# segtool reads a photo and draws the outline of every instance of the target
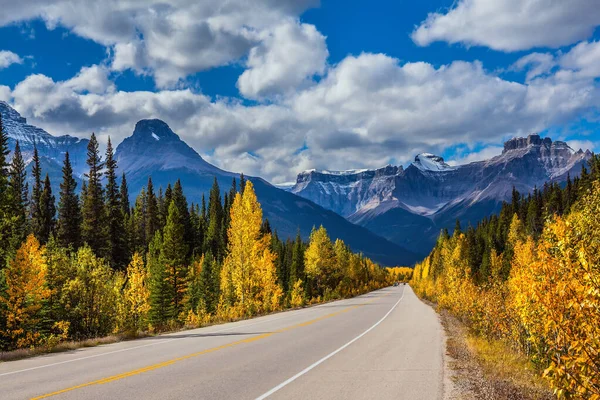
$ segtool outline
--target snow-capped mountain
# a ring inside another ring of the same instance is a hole
[[[118,145],[115,154],[118,164],[118,173],[125,172],[127,176],[132,200],[148,182],[148,177],[152,177],[156,190],[180,179],[189,202],[199,203],[203,194],[207,197],[215,177],[224,192],[228,191],[233,178],[240,175],[222,170],[207,162],[193,149],[189,146],[161,120],[141,120],[136,124],[133,134]],[[417,254],[402,248],[362,227],[353,224],[337,214],[301,197],[275,187],[260,178],[248,177],[253,182],[265,215],[280,236],[293,238],[299,230],[305,239],[315,226],[324,225],[333,239],[341,238],[352,248],[386,265],[412,264],[419,258]],[[4,128],[9,137],[9,150],[13,151],[18,140],[27,163],[31,162],[34,145],[38,148],[41,160],[42,172],[50,175],[54,193],[58,198],[58,187],[62,177],[61,170],[65,152],[69,151],[76,175],[82,178],[87,168],[85,164],[88,139],[80,139],[69,136],[54,136],[39,128],[31,125],[15,110],[6,103],[0,101],[0,110]]]
[[[442,157],[434,155],[430,153],[421,153],[416,156],[414,162],[411,164],[413,165],[422,171],[432,171],[436,172],[443,171],[451,171],[456,168],[447,164]]]
[[[222,170],[205,161],[196,151],[189,146],[161,120],[141,120],[136,124],[133,134],[118,145],[115,156],[120,169],[126,172],[131,193],[138,193],[151,175],[156,191],[161,186],[164,190],[168,184],[180,179],[189,202],[199,203],[203,194],[207,197],[215,177],[223,191],[229,191],[233,177],[238,178],[239,174]],[[359,226],[351,223],[339,215],[303,198],[276,187],[257,177],[248,177],[254,184],[258,198],[262,205],[264,214],[281,237],[293,237],[299,231],[306,239],[314,226],[323,224],[333,238],[341,238],[353,248],[385,264],[410,264],[417,260],[419,256]]]
[[[4,101],[0,101],[0,112],[2,119],[5,132],[8,134],[9,142],[9,147],[12,151],[17,141],[18,141],[25,160],[29,162],[33,155],[34,146],[37,147],[42,163],[46,163],[49,168],[58,166],[59,170],[62,164],[65,152],[69,152],[75,175],[82,176],[85,170],[86,152],[87,145],[89,141],[88,139],[82,139],[67,135],[59,136],[53,136],[41,128],[28,124],[26,119]],[[54,166],[52,161],[57,161]]]
[[[499,210],[503,201],[510,200],[513,186],[523,193],[527,193],[549,181],[565,182],[568,174],[575,177],[580,171],[582,163],[591,156],[591,152],[582,150],[574,151],[564,142],[543,138],[538,135],[531,135],[526,138],[515,138],[505,142],[503,153],[488,160],[454,167],[447,164],[441,157],[426,153],[417,155],[414,162],[406,168],[389,166],[375,170],[364,170],[358,173],[320,173],[316,171],[306,171],[298,175],[296,184],[291,191],[338,213],[354,223],[359,224],[405,247],[422,252],[428,252],[441,227],[452,228],[457,218],[465,223],[475,222],[483,217]]]

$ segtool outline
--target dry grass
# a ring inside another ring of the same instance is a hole
[[[448,399],[475,400],[548,400],[554,398],[548,385],[533,368],[527,358],[517,353],[500,341],[490,341],[470,334],[464,324],[445,310],[440,310],[440,317],[447,336],[446,348],[451,379],[454,383],[453,391],[447,397]]]
[[[21,349],[5,352],[0,352],[0,362],[14,361],[17,360],[44,354],[71,351],[81,348],[91,347],[118,342],[124,340],[134,338],[129,336],[122,336],[112,335],[107,337],[96,338],[79,341],[70,341],[62,342],[53,347],[39,347],[27,349]]]

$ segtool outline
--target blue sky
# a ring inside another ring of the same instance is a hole
[[[555,1],[509,0],[501,5],[488,0],[430,1],[382,0],[362,1],[321,0],[258,0],[250,6],[241,0],[232,1],[231,10],[223,11],[216,0],[207,0],[200,5],[189,0],[176,0],[168,7],[151,0],[135,9],[124,7],[115,0],[107,1],[101,8],[73,6],[69,0],[38,1],[25,5],[14,4],[0,19],[0,99],[7,101],[32,122],[56,134],[88,135],[95,130],[104,141],[110,135],[117,143],[132,132],[136,119],[161,118],[210,161],[226,169],[260,175],[278,183],[291,179],[305,168],[347,169],[378,166],[386,163],[407,164],[417,152],[431,151],[455,162],[468,162],[499,153],[504,139],[536,131],[573,144],[597,150],[600,62],[600,13],[592,0],[577,0],[569,7]]]

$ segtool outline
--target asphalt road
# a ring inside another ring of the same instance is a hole
[[[0,364],[0,399],[56,398],[62,399],[304,399],[441,399],[443,394],[443,356],[444,350],[443,331],[435,312],[417,298],[409,285],[384,289],[351,299],[334,302],[314,307],[280,313],[248,320],[138,340],[118,343]]]

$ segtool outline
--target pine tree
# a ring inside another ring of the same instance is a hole
[[[211,253],[215,258],[218,261],[222,260],[223,254],[222,230],[223,214],[221,199],[220,190],[216,177],[215,177],[213,185],[210,191],[209,201],[208,208],[209,206],[208,219],[209,218],[206,242],[207,242],[207,247],[206,251]]]
[[[142,189],[136,199],[135,204],[131,218],[132,223],[130,235],[131,239],[130,249],[133,251],[142,253],[146,251],[149,241],[153,239],[153,237],[146,237],[147,230],[146,227],[147,222],[146,211],[147,207],[146,206],[147,198],[145,188]]]
[[[172,200],[175,204],[179,211],[179,218],[178,223],[183,226],[184,238],[183,238],[188,252],[185,257],[191,256],[191,252],[193,249],[193,231],[191,223],[189,210],[187,200],[183,192],[183,188],[179,179],[178,179],[173,187],[173,193]]]
[[[7,157],[9,153],[8,144],[8,136],[4,130],[1,115],[0,116],[0,270],[4,269],[10,252],[10,237],[9,233],[10,225],[10,210],[8,209],[9,201],[9,182],[8,178],[9,174],[9,166]]]
[[[186,265],[186,257],[188,250],[184,237],[185,233],[184,226],[180,223],[181,219],[181,213],[174,200],[172,200],[163,235],[163,241],[160,256],[160,261],[164,266],[166,273],[166,279],[169,284],[169,294],[172,307],[171,312],[171,318],[176,320],[183,309],[183,301],[186,285],[187,266]]]
[[[159,229],[160,220],[159,219],[159,212],[157,199],[154,192],[154,189],[151,177],[149,177],[147,186],[146,191],[146,199],[145,203],[146,209],[146,220],[145,227],[146,231],[145,236],[147,238],[152,238],[157,230]]]
[[[30,204],[31,228],[32,232],[40,242],[43,227],[43,221],[41,220],[40,201],[42,192],[41,169],[39,154],[36,146],[34,144],[34,152],[32,162],[33,163],[32,170],[33,181],[32,196]]]
[[[290,287],[293,287],[297,280],[304,280],[304,246],[299,229],[298,231],[293,245],[292,260],[290,274],[290,281],[289,283]]]
[[[172,314],[172,308],[170,296],[169,285],[164,264],[160,260],[160,255],[162,244],[162,236],[160,231],[157,231],[154,237],[149,243],[147,257],[147,266],[149,273],[149,302],[150,306],[149,315],[149,319],[154,328],[160,328],[165,327]]]
[[[62,171],[63,177],[60,187],[60,195],[58,213],[58,218],[57,239],[60,246],[65,247],[70,247],[75,250],[81,246],[81,213],[78,195],[76,193],[76,188],[77,184],[73,176],[73,172],[68,151],[65,155]]]
[[[38,233],[40,243],[45,244],[47,243],[50,237],[54,233],[56,221],[55,217],[56,215],[55,198],[52,193],[51,183],[48,174],[46,174],[44,184],[39,203],[39,212],[40,230]]]
[[[10,179],[9,194],[8,192],[9,202],[9,215],[11,218],[10,234],[11,252],[20,246],[26,237],[27,227],[28,185],[26,181],[26,174],[25,165],[18,141],[17,140],[9,173]]]
[[[120,194],[121,206],[122,214],[126,217],[130,215],[131,211],[129,197],[129,191],[125,173],[122,174],[120,189]]]
[[[104,193],[101,182],[102,169],[104,165],[101,161],[99,150],[99,146],[95,135],[93,132],[87,147],[87,164],[90,171],[85,175],[88,179],[86,195],[82,198],[83,203],[82,212],[82,233],[83,241],[89,245],[96,255],[101,256],[107,254],[107,245],[106,214],[104,204]]]
[[[129,259],[129,254],[127,254],[127,248],[125,228],[120,195],[116,174],[117,164],[115,159],[111,141],[109,136],[107,146],[105,164],[106,170],[105,174],[107,181],[105,191],[106,202],[105,207],[106,211],[107,233],[107,257],[110,264],[114,268],[121,270],[125,268]]]

